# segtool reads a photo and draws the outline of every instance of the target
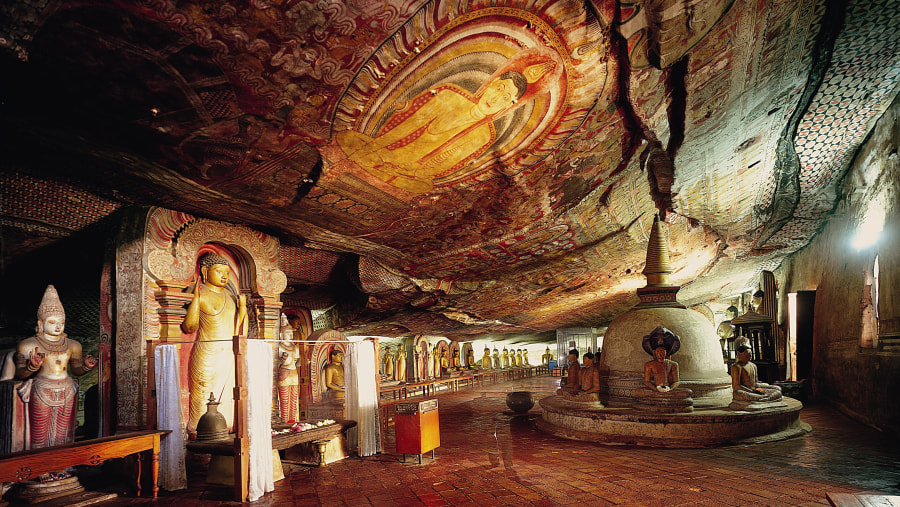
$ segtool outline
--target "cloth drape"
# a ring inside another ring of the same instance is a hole
[[[157,429],[172,431],[162,438],[160,444],[159,473],[158,483],[161,488],[172,491],[186,488],[185,448],[184,439],[184,423],[180,397],[179,364],[177,345],[173,344],[158,345],[155,350],[155,356],[157,412]]]
[[[357,447],[359,456],[369,456],[382,451],[382,446],[379,421],[378,396],[376,381],[376,373],[377,367],[375,357],[374,344],[370,341],[349,343],[347,365],[345,369],[346,383],[346,404],[348,416],[351,420],[357,421],[357,425],[348,432],[350,447]]]
[[[274,480],[271,429],[273,379],[271,374],[273,358],[271,344],[261,340],[248,340],[246,357],[248,393],[247,406],[249,445],[249,474],[248,495],[249,501],[255,501],[266,493],[274,490]]]

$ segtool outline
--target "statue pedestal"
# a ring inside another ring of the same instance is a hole
[[[692,390],[688,389],[676,389],[665,393],[648,389],[639,389],[634,391],[632,408],[636,410],[654,413],[670,413],[693,412]]]
[[[345,458],[349,457],[345,435],[341,433],[336,436],[316,440],[295,445],[285,450],[285,460],[295,462],[307,465],[317,466],[321,466],[341,460]]]
[[[782,407],[786,407],[787,403],[782,400],[767,402],[759,402],[735,400],[729,406],[730,410],[741,411],[750,411],[748,412],[760,411]]]
[[[14,494],[15,499],[24,501],[31,504],[45,501],[85,491],[77,476],[70,476],[62,479],[43,481],[36,480],[24,481],[17,485],[18,490]]]
[[[798,419],[802,404],[790,398],[782,399],[785,406],[770,408],[753,412],[731,410],[725,407],[713,408],[694,408],[693,412],[663,413],[624,408],[603,407],[601,403],[581,403],[568,401],[559,396],[550,396],[540,400],[542,415],[536,422],[538,428],[550,434],[569,439],[595,442],[677,448],[699,448],[738,444],[749,444],[776,441],[803,435],[811,431],[810,426]]]

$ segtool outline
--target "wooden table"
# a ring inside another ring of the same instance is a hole
[[[107,459],[118,458],[148,450],[152,451],[152,495],[156,499],[158,491],[158,474],[160,443],[160,437],[169,433],[169,431],[147,430],[82,441],[64,445],[23,451],[5,455],[0,458],[0,482],[16,482],[35,478],[42,474],[61,470],[76,465],[100,465]],[[137,496],[141,495],[141,466],[139,458],[137,462]]]
[[[283,450],[298,444],[311,442],[315,440],[330,439],[351,428],[356,426],[356,421],[350,420],[341,420],[334,423],[301,432],[291,432],[279,434],[272,436],[272,449]],[[196,441],[188,442],[186,446],[189,451],[200,453],[230,456],[234,455],[233,435],[222,439],[207,441]],[[280,429],[291,426],[285,425],[281,427],[274,427]]]

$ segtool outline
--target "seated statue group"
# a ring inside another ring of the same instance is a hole
[[[567,385],[556,392],[568,400],[578,402],[599,402],[599,397],[600,379],[599,370],[594,363],[595,357],[593,353],[587,352],[583,357],[583,366],[578,364],[578,351],[574,349],[569,352],[569,371]]]

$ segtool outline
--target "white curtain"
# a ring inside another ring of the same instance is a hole
[[[186,488],[185,448],[184,443],[184,424],[180,398],[179,363],[177,346],[173,344],[157,345],[154,355],[156,375],[157,425],[158,430],[168,430],[172,432],[162,438],[160,443],[159,474],[158,483],[161,488],[172,491]]]
[[[272,345],[265,341],[252,339],[248,340],[246,359],[247,367],[248,397],[247,401],[249,446],[249,473],[248,496],[250,501],[255,501],[266,493],[274,490],[271,424],[273,382],[272,369]]]
[[[345,399],[349,419],[357,421],[357,426],[348,432],[350,447],[357,447],[359,456],[369,456],[382,451],[376,378],[377,367],[373,342],[367,341],[349,343],[347,363],[345,370],[346,382],[346,394]]]

